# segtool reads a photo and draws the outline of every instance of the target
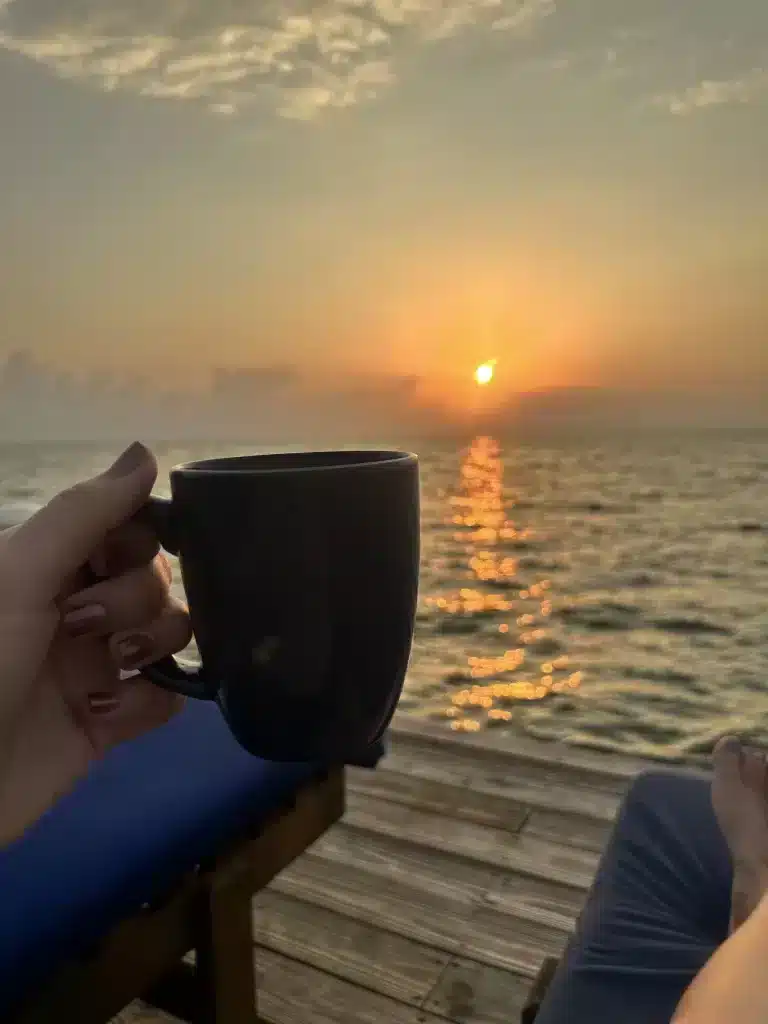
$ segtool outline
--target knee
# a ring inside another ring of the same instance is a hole
[[[690,800],[698,803],[704,790],[709,791],[709,780],[704,777],[677,770],[658,768],[641,772],[631,783],[622,802],[621,814],[646,809],[659,810],[665,806],[672,805],[680,806]]]
[[[668,791],[670,785],[674,785],[676,776],[674,772],[663,769],[649,769],[638,774],[632,781],[625,795],[625,803],[632,802],[646,803],[655,801],[659,795]]]

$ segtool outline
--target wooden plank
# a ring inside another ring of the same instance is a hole
[[[520,835],[508,854],[507,862],[511,870],[586,890],[591,887],[599,861],[599,856],[595,851],[585,850],[566,844],[561,844],[548,840],[525,835]]]
[[[401,712],[396,715],[388,735],[395,746],[402,741],[417,743],[430,742],[447,751],[459,747],[471,753],[477,760],[488,756],[511,765],[515,763],[537,765],[551,772],[558,770],[561,778],[580,776],[590,786],[618,794],[637,774],[658,766],[650,760],[608,752],[594,751],[557,742],[535,739],[513,731],[487,730],[483,732],[458,734],[450,729],[449,723],[441,724]]]
[[[527,766],[523,763],[511,766],[491,758],[478,759],[472,752],[457,745],[444,749],[430,744],[402,746],[394,743],[390,752],[379,768],[467,789],[479,794],[493,795],[510,801],[517,805],[585,816],[599,821],[610,822],[614,819],[620,800],[618,794],[602,792],[586,786],[578,786],[575,779],[566,782],[560,777],[551,778],[537,766]]]
[[[459,889],[454,897],[448,892],[437,894],[417,889],[403,881],[391,880],[383,887],[380,878],[366,871],[335,863],[310,853],[273,882],[274,890],[325,908],[359,921],[374,922],[377,927],[451,953],[459,953],[466,934],[466,924],[473,905]]]
[[[531,813],[521,829],[524,835],[571,845],[596,852],[602,852],[611,833],[612,825],[606,822],[600,822],[581,816],[536,810]]]
[[[454,958],[445,971],[424,1004],[426,1010],[440,1015],[457,1024],[510,1024],[518,1019],[525,1002],[531,984],[530,979],[505,971],[481,965],[463,958]]]
[[[518,917],[542,923],[568,932],[581,908],[584,897],[583,890],[552,881],[494,869],[483,865],[450,857],[442,852],[404,844],[387,836],[368,836],[362,845],[355,831],[337,826],[320,839],[312,849],[312,856],[328,859],[358,870],[376,875],[380,887],[387,885],[390,879],[405,881],[408,885],[441,898],[460,899],[468,906],[485,903]]]
[[[579,888],[587,888],[591,883],[597,861],[596,853],[526,836],[513,836],[506,832],[418,811],[384,801],[375,801],[356,793],[348,793],[347,810],[342,827],[356,829],[361,832],[383,834],[402,841],[441,850],[456,856],[539,877],[543,877]]]
[[[487,894],[482,903],[501,912],[510,914],[513,918],[534,921],[569,934],[584,903],[584,892],[546,879],[538,879],[514,873],[508,873],[496,889]],[[516,927],[514,920],[509,927]]]
[[[376,876],[378,885],[382,887],[391,880],[402,882],[439,898],[458,900],[466,906],[482,901],[488,892],[497,888],[505,873],[494,866],[455,858],[441,850],[404,843],[385,834],[368,834],[362,844],[357,830],[338,825],[323,836],[311,849],[313,857],[320,857]]]
[[[362,769],[347,769],[347,791],[400,804],[419,810],[463,820],[513,833],[517,833],[530,813],[525,806],[502,796],[475,791],[467,787],[426,779],[412,773],[407,774],[382,768],[374,772]]]
[[[569,935],[567,931],[529,919],[519,918],[489,906],[477,906],[473,911],[468,924],[472,934],[464,946],[463,953],[470,959],[532,978],[536,976],[544,959],[551,956],[560,957]]]
[[[463,953],[482,962],[508,967],[531,977],[535,976],[543,956],[559,953],[564,939],[564,931],[547,923],[515,918],[506,908],[502,911],[480,905],[461,889],[451,894],[450,877],[446,878],[446,892],[438,894],[419,889],[405,881],[390,880],[383,886],[379,876],[325,859],[309,853],[272,883],[275,890],[359,921],[371,923],[376,927],[453,954]]]
[[[427,1011],[409,1006],[355,985],[271,951],[261,949],[256,952],[257,973],[259,977],[259,1011],[262,1018],[271,1024],[380,1024],[445,1024],[444,1019]]]
[[[372,922],[362,922],[273,891],[266,891],[258,895],[254,903],[254,935],[257,944],[382,994],[419,1007],[434,986],[450,959],[450,955],[393,933],[381,931]]]

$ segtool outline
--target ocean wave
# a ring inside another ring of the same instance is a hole
[[[674,615],[657,617],[652,620],[652,625],[657,629],[670,633],[682,634],[691,636],[698,635],[705,635],[732,636],[734,632],[731,628],[702,617],[690,617]]]
[[[655,668],[632,666],[626,666],[619,669],[620,673],[626,677],[650,681],[650,682],[696,684],[698,680],[694,673],[671,668]]]
[[[596,515],[624,515],[631,514],[637,511],[635,503],[615,502],[605,499],[594,499],[585,501],[574,501],[563,503],[562,508],[569,511],[585,513]]]
[[[737,731],[768,741],[768,550],[763,542],[768,532],[768,435],[750,441],[716,438],[666,439],[660,436],[628,445],[606,441],[597,446],[573,439],[564,445],[504,445],[478,439],[465,450],[427,443],[411,445],[422,454],[422,579],[413,652],[403,700],[408,713],[439,717],[449,727],[508,731],[511,745],[518,731],[603,749],[700,764],[723,731]],[[110,452],[54,445],[4,449],[0,456],[1,500],[8,503],[33,501],[107,463]],[[161,481],[174,461],[228,452],[225,446],[160,446]]]
[[[438,619],[434,624],[434,628],[437,633],[447,635],[467,635],[477,633],[483,628],[482,623],[477,621],[477,616],[451,616]]]
[[[519,558],[518,561],[520,568],[528,570],[537,570],[542,573],[551,574],[559,573],[564,571],[568,568],[567,564],[563,561],[547,557],[532,555],[527,555]]]
[[[641,623],[642,615],[640,609],[635,606],[622,604],[618,602],[603,601],[596,603],[583,603],[572,606],[565,606],[557,611],[557,616],[569,625],[577,625],[593,630],[630,630],[638,628]]]

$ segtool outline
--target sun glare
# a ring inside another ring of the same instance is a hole
[[[494,374],[495,360],[491,360],[478,366],[475,371],[474,376],[476,383],[481,386],[487,385],[492,381]]]

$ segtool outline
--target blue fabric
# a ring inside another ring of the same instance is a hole
[[[85,949],[128,915],[172,884],[177,878],[269,812],[317,770],[315,765],[269,763],[250,756],[235,743],[215,705],[190,700],[179,716],[161,728],[112,751],[79,786],[33,827],[24,837],[0,853],[0,1018],[63,960]]]
[[[685,989],[728,933],[732,872],[729,853],[711,806],[710,783],[706,778],[658,771],[638,777],[626,797],[574,936],[537,1018],[537,1024],[668,1024]]]

